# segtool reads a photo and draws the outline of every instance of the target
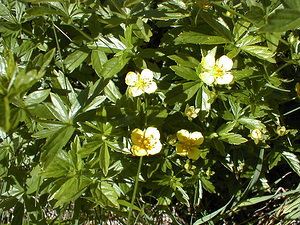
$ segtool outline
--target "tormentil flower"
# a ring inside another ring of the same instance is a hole
[[[200,109],[198,108],[193,107],[195,106],[191,106],[187,105],[185,109],[185,115],[189,118],[187,119],[191,120],[197,117],[199,112],[200,112]]]
[[[254,140],[255,144],[258,144],[261,139],[262,139],[263,135],[262,131],[259,129],[255,129],[251,131],[250,137]]]
[[[131,137],[133,144],[131,148],[132,154],[135,156],[143,156],[152,155],[156,154],[160,152],[162,148],[162,145],[160,141],[160,133],[158,129],[154,127],[148,127],[147,129],[143,130],[143,131],[137,128],[132,131]]]
[[[176,153],[181,156],[187,156],[189,159],[196,160],[200,157],[201,153],[201,152],[198,147],[203,143],[204,139],[204,138],[201,132],[194,132],[190,133],[190,132],[184,129],[181,130],[177,132],[177,137],[179,142],[176,145]]]
[[[200,73],[200,79],[208,85],[217,84],[229,84],[233,79],[233,75],[229,72],[232,68],[233,64],[233,61],[225,55],[221,56],[218,60],[215,60],[215,57],[211,55],[206,55],[208,56],[203,57],[201,63],[202,66],[204,70],[204,72]]]
[[[143,69],[145,70],[142,70],[141,74],[136,73],[132,72],[128,72],[125,79],[125,83],[129,86],[128,89],[130,95],[134,97],[136,97],[144,93],[152,93],[156,91],[157,87],[156,83],[153,80],[153,73],[152,71],[148,69]]]

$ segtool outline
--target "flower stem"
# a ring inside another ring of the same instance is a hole
[[[131,206],[129,210],[127,224],[129,225],[133,224],[132,221],[132,207],[134,204],[134,200],[135,202],[136,195],[138,184],[139,176],[141,169],[143,157],[140,157],[139,162],[137,174],[135,180],[134,188],[133,193],[133,195],[131,201]]]

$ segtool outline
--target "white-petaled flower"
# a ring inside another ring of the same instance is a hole
[[[133,72],[128,72],[125,79],[125,82],[128,86],[128,91],[131,96],[136,97],[144,93],[148,93],[148,94],[152,93],[156,91],[157,87],[156,83],[153,80],[153,73],[152,71],[148,69],[144,69],[140,74]]]
[[[200,79],[205,83],[208,85],[217,84],[228,84],[232,82],[233,78],[233,76],[230,71],[231,70],[233,65],[233,61],[231,59],[224,55],[217,60],[215,60],[215,57],[211,55],[206,55],[208,56],[203,57],[201,63],[202,66],[204,70],[204,72],[200,73]]]
[[[141,130],[137,128],[132,131],[131,137],[133,144],[131,148],[132,154],[135,156],[143,156],[152,155],[156,154],[160,152],[162,148],[162,145],[160,141],[160,133],[158,129],[154,127],[149,127],[145,130]]]

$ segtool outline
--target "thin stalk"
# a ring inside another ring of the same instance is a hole
[[[56,25],[54,23],[52,19],[53,30],[56,43],[59,56],[59,57],[61,64],[63,73],[65,73],[65,70],[63,62],[62,57],[60,46],[58,40],[56,29]]]
[[[133,195],[131,201],[131,205],[135,205],[134,204],[135,200],[138,186],[139,176],[139,175],[141,171],[141,169],[143,157],[140,157],[139,162],[137,174],[135,180]],[[131,206],[129,210],[127,224],[130,225],[132,224],[132,206]]]

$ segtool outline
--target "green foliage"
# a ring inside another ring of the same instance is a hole
[[[299,219],[299,178],[300,174],[299,147],[299,118],[295,116],[299,109],[299,48],[300,4],[298,0],[230,1],[191,0],[161,1],[148,0],[54,1],[30,0],[15,1],[5,0],[0,3],[0,202],[1,224],[105,224],[108,219],[125,224],[162,224],[162,217],[167,217],[174,224],[262,223],[269,224],[284,224]],[[142,131],[149,127],[156,127],[160,133],[161,152],[152,156],[151,147],[155,146]],[[144,93],[134,98],[128,88],[127,72],[134,72]],[[132,149],[136,146],[147,148],[148,155],[134,157]],[[144,139],[133,140],[132,130],[140,128]],[[225,75],[233,75],[233,81],[222,83],[215,82]],[[143,78],[144,68],[153,71],[153,80]],[[184,140],[177,132],[184,129],[191,135]],[[150,82],[156,82],[157,90],[146,89]],[[202,76],[212,76],[215,80],[210,85]],[[192,132],[201,132],[204,141],[199,145],[199,133]],[[191,150],[195,150],[200,158],[196,160]],[[226,65],[222,65],[221,58],[227,59]],[[257,209],[267,210],[260,214]],[[209,58],[212,65],[206,65]]]

